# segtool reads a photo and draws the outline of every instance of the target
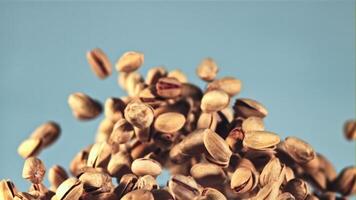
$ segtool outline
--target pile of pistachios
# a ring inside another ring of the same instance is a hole
[[[206,84],[205,89],[188,82],[187,76],[180,70],[167,71],[164,67],[155,67],[150,69],[144,78],[138,71],[144,63],[144,55],[139,52],[130,51],[123,54],[116,63],[115,68],[118,73],[118,85],[127,91],[128,96],[116,97],[109,97],[103,104],[86,94],[78,92],[69,96],[68,103],[74,117],[81,121],[87,121],[104,115],[98,127],[95,142],[82,149],[72,160],[67,171],[64,167],[56,165],[46,170],[45,164],[38,158],[40,152],[55,142],[61,134],[60,126],[56,122],[50,121],[41,125],[25,140],[18,146],[18,152],[25,160],[22,175],[31,185],[27,192],[20,192],[10,180],[1,180],[0,185],[0,200],[20,199],[25,200],[164,200],[237,200],[241,199],[262,200],[328,200],[345,199],[356,192],[356,167],[346,167],[338,174],[328,159],[316,151],[307,142],[295,137],[280,138],[278,134],[265,130],[263,119],[269,114],[266,107],[257,101],[249,98],[236,98],[242,87],[242,82],[234,77],[217,77],[219,68],[214,59],[206,58],[197,67],[196,73]],[[92,70],[98,78],[105,79],[113,73],[111,62],[101,49],[96,48],[87,53],[87,59]],[[166,184],[159,184],[156,179],[165,169],[171,176]],[[345,128],[347,138],[355,138],[355,126],[350,122]],[[43,180],[47,174],[50,185],[45,187]]]

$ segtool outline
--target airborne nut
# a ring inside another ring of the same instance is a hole
[[[171,78],[175,78],[176,79],[180,82],[183,83],[187,83],[188,81],[188,79],[186,75],[180,70],[172,70],[174,71],[170,71],[167,76],[167,77]]]
[[[225,92],[231,97],[236,95],[240,92],[241,88],[241,81],[232,77],[223,77],[223,78],[216,80],[215,80],[207,85],[207,90],[215,90],[219,89],[224,91]]]
[[[55,165],[49,169],[48,174],[48,178],[51,185],[54,189],[57,189],[61,183],[68,179],[68,175],[65,170],[65,169],[58,165]]]
[[[119,59],[116,64],[116,70],[120,72],[131,72],[137,70],[144,62],[144,56],[142,53],[131,51],[124,53]]]
[[[232,153],[227,144],[218,134],[209,129],[205,129],[204,132],[203,139],[206,150],[208,152],[207,159],[212,162],[216,164],[224,167],[228,165]]]
[[[158,131],[166,133],[173,133],[179,131],[184,125],[186,120],[184,116],[182,114],[174,112],[166,112],[168,113],[164,113],[158,116],[154,123],[154,128]]]
[[[79,200],[79,199],[83,193],[84,192],[83,185],[80,180],[79,180],[76,178],[70,178],[65,181],[57,188],[56,195],[55,195],[58,200]]]
[[[245,134],[245,137],[243,141],[243,145],[246,147],[257,150],[264,150],[266,149],[275,147],[280,141],[280,140],[279,136],[271,132],[263,131],[252,131]]]
[[[42,141],[39,139],[29,138],[31,139],[27,139],[20,144],[17,150],[19,155],[23,158],[25,159],[30,157],[33,156],[37,156],[40,152],[42,149]]]
[[[163,67],[156,67],[149,69],[146,76],[145,83],[148,85],[155,85],[158,81],[161,78],[166,77],[167,73],[166,69]]]
[[[173,78],[168,78],[160,78],[156,84],[156,91],[159,96],[166,98],[174,98],[180,96],[182,92],[182,88],[181,84],[177,79]]]
[[[33,157],[31,157],[26,159],[24,165],[22,173],[22,176],[23,178],[28,180],[35,184],[37,184],[41,183],[44,177],[46,170],[44,165],[40,159]]]
[[[171,194],[173,195],[176,200],[182,200],[193,199],[198,196],[200,195],[199,187],[198,185],[193,178],[189,176],[177,175],[173,175],[169,181],[168,183],[168,187]]]
[[[132,125],[124,119],[121,119],[115,123],[114,127],[109,139],[111,143],[123,144],[124,143],[128,142],[134,135],[134,129]]]
[[[196,71],[197,75],[203,80],[208,81],[213,81],[217,74],[219,69],[218,68],[217,64],[215,62],[212,58],[206,58],[202,60],[198,67]]]
[[[283,143],[282,146],[288,155],[290,155],[296,162],[300,164],[304,164],[311,160],[315,157],[315,153],[313,149],[309,144],[298,138],[294,137],[287,137]]]
[[[248,119],[243,120],[242,125],[242,129],[245,133],[251,131],[264,131],[264,124],[262,119],[258,117],[253,117],[253,116],[251,117],[246,118]]]
[[[213,91],[209,91],[203,95],[201,102],[201,106],[200,106],[202,110],[203,111],[208,113],[215,112],[222,110],[229,105],[229,101],[230,101],[229,97],[224,91],[220,90],[211,90]]]
[[[88,52],[87,52],[86,56],[90,66],[91,66],[92,71],[101,79],[104,79],[111,75],[112,71],[112,67],[110,62],[108,58],[104,52],[100,49],[98,48],[96,48],[92,50]]]
[[[59,136],[61,131],[60,127],[56,122],[50,121],[43,124],[34,130],[35,131],[31,134],[30,138],[39,139],[42,141],[42,146],[45,147],[46,147],[52,144],[57,140]]]
[[[102,107],[98,102],[87,95],[82,93],[75,93],[70,95],[68,99],[68,103],[70,107],[72,110],[73,115],[77,118],[81,120],[87,120],[92,119],[96,117],[101,113],[102,109]]]
[[[354,120],[349,120],[345,122],[344,127],[344,135],[346,139],[351,140],[355,140],[356,138],[356,121]]]
[[[148,127],[152,124],[154,117],[153,111],[151,107],[143,103],[137,102],[134,102],[130,103],[126,106],[124,114],[125,115],[125,119],[133,125],[141,129],[147,128]]]
[[[154,176],[154,177],[158,176],[161,172],[162,171],[162,167],[159,162],[156,161],[152,159],[146,158],[140,158],[133,161],[131,167],[132,172],[139,176],[148,175]]]
[[[236,99],[234,106],[235,113],[239,116],[245,118],[252,116],[263,118],[266,116],[267,116],[268,112],[266,108],[260,103],[252,99],[240,98],[241,99]]]
[[[104,106],[104,111],[105,117],[115,122],[122,118],[123,118],[123,114],[125,107],[125,103],[120,99],[111,97],[106,100]]]

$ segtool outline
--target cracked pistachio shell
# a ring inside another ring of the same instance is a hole
[[[160,114],[156,119],[154,123],[154,128],[158,131],[165,133],[173,133],[179,131],[184,125],[186,121],[185,117],[181,113],[173,112],[165,112],[167,113]]]
[[[29,157],[31,158],[26,159],[23,167],[22,176],[25,180],[26,179],[35,184],[37,184],[41,183],[44,177],[46,170],[46,169],[43,163],[40,159],[33,157]]]
[[[254,100],[245,98],[239,98],[238,100],[237,98],[233,107],[235,111],[235,114],[241,117],[246,118],[252,116],[254,116],[262,118],[266,117],[268,113],[267,109],[260,103]]]
[[[278,135],[274,133],[265,131],[250,131],[245,134],[245,139],[244,137],[243,144],[244,146],[252,149],[261,150],[267,149],[276,146],[280,141],[280,139]]]
[[[312,160],[316,156],[314,151],[313,147],[304,141],[298,138],[294,137],[287,137],[283,143],[283,147],[286,152],[289,155],[298,163],[300,164],[304,164]]]
[[[3,200],[12,200],[15,196],[17,194],[17,190],[14,184],[9,180],[1,180],[0,185],[0,199]]]
[[[204,145],[208,154],[208,158],[210,162],[212,162],[221,166],[227,166],[230,160],[232,153],[228,145],[223,138],[221,138],[218,134],[213,131],[209,129],[205,129],[204,131],[203,138]]]
[[[243,167],[240,167],[236,169],[231,178],[231,184],[230,182],[231,189],[233,189],[235,193],[242,194],[250,191],[253,189],[254,181],[256,181],[257,180],[253,180],[253,174],[251,170],[247,168]]]
[[[230,101],[230,98],[228,94],[221,90],[213,90],[205,93],[203,97],[202,96],[201,104],[200,106],[202,111],[207,113],[216,112],[222,110],[228,106]]]
[[[57,188],[56,195],[55,195],[58,200],[79,200],[84,191],[83,186],[83,184],[79,179],[75,178],[70,178],[65,181]]]
[[[148,128],[152,123],[154,119],[154,115],[153,110],[149,105],[139,102],[130,102],[126,107],[124,113],[125,119],[134,126],[138,128],[143,129]]]

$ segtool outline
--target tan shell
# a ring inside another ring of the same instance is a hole
[[[186,121],[185,117],[181,114],[176,112],[166,112],[168,113],[164,113],[158,116],[154,123],[154,128],[158,131],[166,133],[173,133],[179,131],[184,125]]]
[[[214,112],[222,110],[228,106],[229,104],[230,98],[228,94],[221,90],[211,90],[213,91],[209,91],[203,95],[201,102],[201,106],[202,111],[207,112],[207,113]]]
[[[129,52],[125,52],[119,59],[116,64],[116,70],[120,72],[131,72],[137,70],[144,62],[144,54],[138,52],[130,51]]]
[[[224,166],[228,164],[232,153],[228,145],[223,138],[222,138],[216,133],[209,129],[205,129],[204,132],[203,136],[203,140],[206,150],[209,154],[209,157],[211,157],[210,161],[211,161],[219,165],[220,165]]]
[[[261,150],[273,147],[277,145],[280,141],[280,140],[279,136],[274,133],[265,131],[252,131],[245,134],[245,139],[244,137],[243,144],[244,146],[252,149]]]

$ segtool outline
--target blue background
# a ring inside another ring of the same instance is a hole
[[[212,56],[220,66],[219,76],[230,75],[235,76],[243,81],[243,90],[239,96],[252,98],[262,102],[268,108],[270,113],[266,120],[267,129],[278,133],[283,138],[289,135],[295,135],[310,142],[315,149],[329,157],[338,169],[355,163],[355,144],[345,140],[342,134],[343,121],[355,116],[355,3],[351,1],[321,1],[269,2],[183,2],[157,2],[85,3],[53,2],[49,3],[0,2],[0,105],[0,178],[11,178],[22,191],[30,185],[21,176],[23,161],[17,154],[16,150],[20,142],[26,138],[36,126],[48,120],[58,121],[62,125],[63,133],[59,141],[39,155],[48,168],[56,163],[67,167],[73,156],[82,148],[92,142],[100,119],[88,122],[78,122],[72,116],[67,104],[67,98],[70,93],[79,91],[84,92],[102,101],[107,97],[125,95],[116,82],[117,73],[104,81],[97,79],[90,70],[85,57],[86,51],[95,47],[101,47],[114,63],[123,52],[130,50],[138,50],[145,53],[145,63],[140,72],[145,73],[149,67],[164,65],[169,69],[179,68],[188,74],[189,80],[203,86],[203,82],[195,77],[195,68],[201,59],[207,56]]]

